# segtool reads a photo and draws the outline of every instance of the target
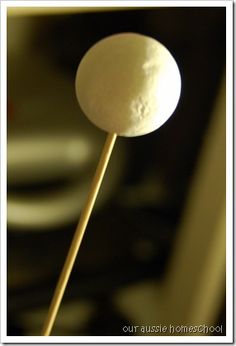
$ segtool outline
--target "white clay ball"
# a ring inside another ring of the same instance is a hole
[[[122,33],[110,36],[103,39],[91,47],[83,57],[79,65],[76,76],[76,94],[81,108],[90,121],[100,128],[110,133],[115,133],[122,136],[137,136],[146,134],[155,130],[165,123],[175,110],[180,96],[181,86],[181,79],[178,67],[174,59],[168,50],[158,41],[150,37],[134,33]]]

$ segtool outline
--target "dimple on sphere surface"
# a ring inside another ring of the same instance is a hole
[[[169,118],[176,108],[180,96],[181,86],[181,79],[178,67],[174,59],[168,50],[158,41],[150,37],[134,33],[122,33],[110,36],[103,39],[91,47],[83,57],[79,65],[76,76],[76,95],[81,108],[90,121],[100,128],[110,133],[115,133],[122,136],[137,136],[146,134],[157,129]]]

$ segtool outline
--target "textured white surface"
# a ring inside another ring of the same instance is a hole
[[[171,115],[175,109],[179,99],[181,87],[181,80],[178,67],[174,59],[168,50],[160,43],[154,39],[143,35],[132,33],[122,33],[113,35],[101,40],[89,49],[81,61],[78,68],[76,76],[76,93],[80,106],[87,117],[97,126],[105,131],[123,136],[137,136],[149,133],[160,127]]]

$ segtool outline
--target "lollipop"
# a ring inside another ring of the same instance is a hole
[[[76,95],[81,108],[91,122],[108,133],[101,157],[91,186],[87,201],[83,210],[68,254],[55,291],[43,329],[42,335],[50,335],[76,256],[78,251],[108,163],[117,135],[130,137],[143,135],[154,131],[167,121],[176,108],[180,96],[181,80],[178,66],[170,53],[161,43],[150,37],[134,33],[121,33],[104,38],[89,49],[80,62],[76,76]]]

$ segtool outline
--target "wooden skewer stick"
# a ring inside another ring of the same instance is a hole
[[[102,182],[103,177],[105,173],[109,160],[117,135],[115,134],[108,134],[99,163],[96,170],[95,175],[93,179],[87,201],[84,208],[81,213],[80,220],[77,227],[64,265],[58,281],[49,309],[48,314],[43,327],[42,334],[44,336],[49,336],[53,327],[63,296],[65,290],[77,255],[88,222],[100,187]]]

